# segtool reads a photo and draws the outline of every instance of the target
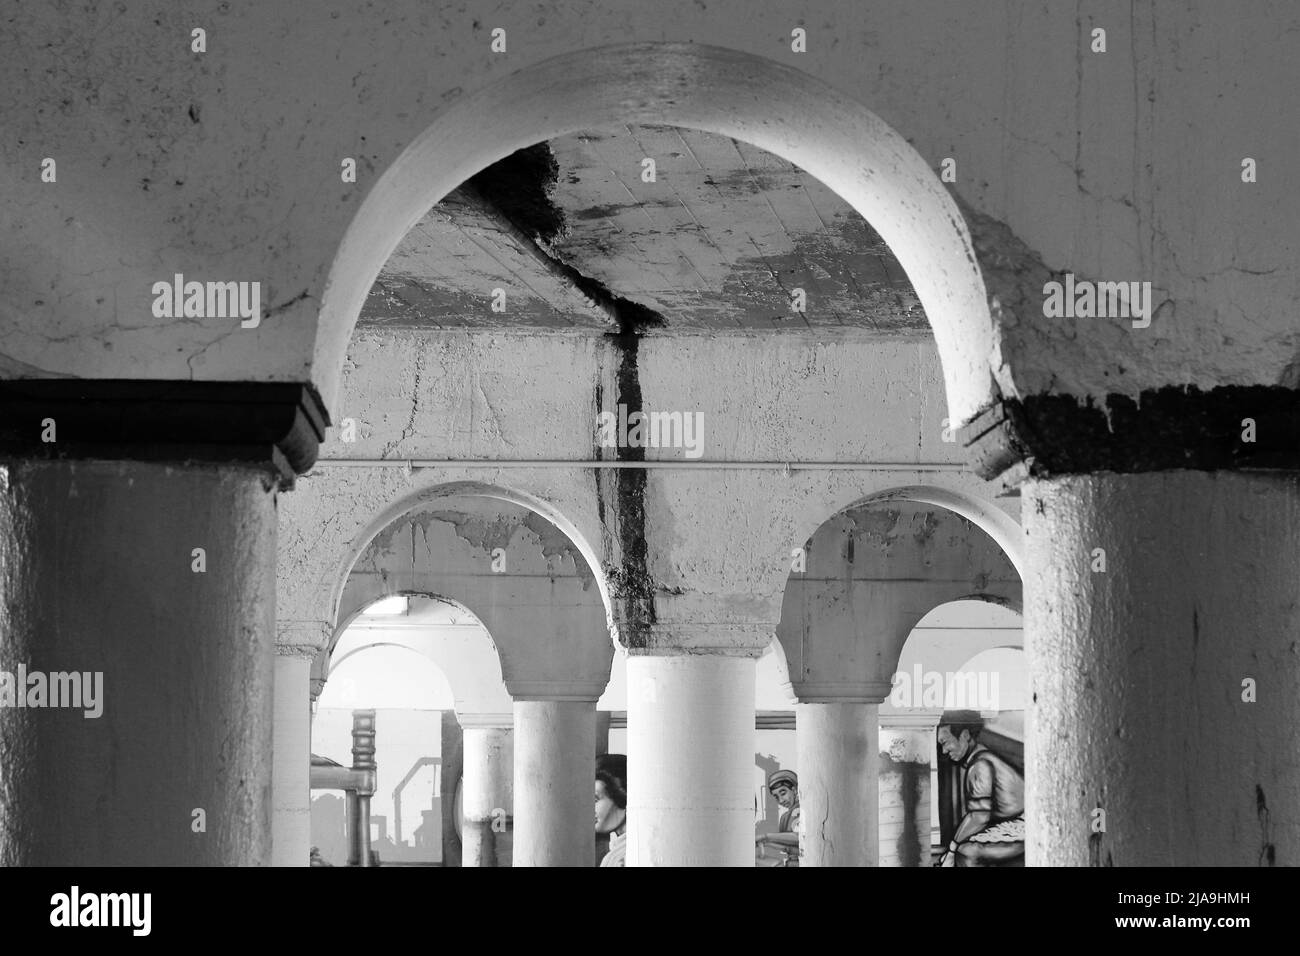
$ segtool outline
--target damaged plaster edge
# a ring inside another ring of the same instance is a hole
[[[1047,478],[1063,475],[1108,472],[1126,474],[1165,470],[1300,471],[1300,390],[1278,385],[1222,386],[1173,385],[1142,390],[1136,399],[1124,393],[1110,393],[1101,401],[1064,394],[1039,394],[993,403],[960,430],[960,441],[968,450],[975,473],[989,482],[1017,469],[1020,477]]]

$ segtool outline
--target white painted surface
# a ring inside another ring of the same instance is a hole
[[[593,701],[517,701],[514,705],[514,866],[591,866],[595,850],[592,803],[594,774],[592,757],[595,747],[595,711]]]
[[[876,866],[878,862],[878,780],[879,774],[877,705],[866,703],[814,703],[797,705],[798,768],[802,812],[801,866]]]
[[[509,834],[504,829],[513,812],[513,731],[509,726],[465,726],[463,730],[462,863],[464,867],[494,866],[494,845]]]
[[[756,745],[753,706],[755,664],[751,658],[714,655],[634,656],[628,660],[628,866],[754,866],[754,809],[750,782]]]
[[[309,690],[310,657],[291,654],[277,654],[275,660],[274,687],[272,794],[272,866],[308,866],[311,846],[310,780],[311,722]]]

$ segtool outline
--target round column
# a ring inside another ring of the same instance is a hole
[[[1025,633],[1032,682],[1026,745],[1027,863],[1031,865],[1258,866],[1300,861],[1300,762],[1296,758],[1293,729],[1300,724],[1300,653],[1300,485],[1293,476],[1223,472],[1172,471],[1030,480],[1023,488],[1028,544]]]
[[[596,723],[594,700],[535,700],[514,702],[514,821],[513,850],[514,866],[590,866],[595,850],[592,801]]]
[[[754,866],[755,662],[752,657],[706,654],[652,655],[633,653],[627,658],[628,714],[628,866]]]
[[[0,673],[0,751],[0,866],[263,865],[271,861],[273,627],[275,623],[276,516],[273,479],[257,467],[59,460],[11,462],[0,467]]]
[[[939,715],[896,714],[880,717],[879,836],[879,866],[910,867],[929,866],[931,862],[931,768],[935,753],[935,730]]]
[[[311,839],[310,780],[311,726],[311,672],[313,659],[328,639],[329,627],[322,622],[280,622],[277,626],[274,668],[274,699],[272,797],[272,864],[276,866],[309,866]]]
[[[859,700],[800,703],[797,708],[796,727],[798,754],[799,795],[803,828],[800,843],[800,866],[873,866],[877,865],[878,827],[878,703]]]
[[[463,731],[462,839],[463,867],[507,867],[512,865],[513,785],[513,734],[510,715],[460,715]]]

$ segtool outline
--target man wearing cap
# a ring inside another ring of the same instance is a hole
[[[778,823],[778,832],[774,834],[764,834],[756,837],[756,845],[761,848],[773,846],[784,852],[785,860],[779,865],[797,867],[800,850],[799,837],[801,830],[801,813],[799,804],[797,775],[791,770],[777,770],[768,775],[767,787],[783,810]]]

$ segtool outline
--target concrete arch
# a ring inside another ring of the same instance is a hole
[[[701,44],[657,42],[606,46],[567,53],[517,72],[461,98],[437,116],[377,180],[350,223],[335,256],[323,295],[313,358],[314,377],[328,406],[334,406],[348,342],[370,286],[399,242],[432,205],[475,173],[519,148],[576,131],[629,122],[672,125],[720,134],[753,144],[799,166],[834,190],[872,224],[902,264],[929,318],[942,361],[950,417],[956,425],[972,419],[993,397],[990,359],[997,344],[986,291],[969,230],[960,210],[927,162],[900,135],[866,107],[822,81],[772,60],[735,50]]]
[[[954,641],[947,634],[941,639],[931,631],[947,629],[932,621],[934,613],[947,605],[961,601],[980,601],[1003,607],[1019,616],[1023,626],[1023,616],[1018,609],[983,595],[969,595],[945,602],[928,611],[907,636],[901,648],[896,673],[913,685],[906,691],[912,703],[908,706],[895,706],[895,698],[892,694],[886,710],[891,713],[924,711],[936,715],[943,709],[927,708],[917,702],[915,672],[918,665],[924,673],[936,672],[944,674],[965,672],[971,660],[989,651],[1004,649],[1023,650],[1023,628],[1020,643],[1007,643],[1006,634],[977,627],[968,628],[978,634],[979,640],[971,643],[972,634],[959,641]]]
[[[360,611],[380,598],[402,593],[427,595],[467,610],[480,622],[495,646],[502,680],[512,699],[596,699],[608,682],[614,647],[609,633],[607,605],[594,585],[595,576],[571,540],[537,512],[501,494],[456,493],[446,488],[403,510],[372,535],[351,566],[337,603],[335,640]]]
[[[956,600],[980,600],[1015,608],[1023,603],[1021,577],[1004,548],[978,524],[934,499],[959,502],[963,510],[990,517],[977,500],[940,489],[908,488],[875,493],[833,513],[808,537],[804,565],[788,574],[777,633],[790,666],[792,688],[800,700],[832,699],[845,696],[883,697],[887,692],[907,641],[917,624],[935,608]]]
[[[454,707],[457,696],[452,680],[440,665],[419,649],[398,641],[381,640],[359,646],[347,651],[339,658],[330,660],[323,688],[317,702],[320,707],[329,707],[330,681],[340,679],[335,676],[339,669],[346,663],[369,653],[383,650],[400,652],[404,655],[412,655],[427,669],[426,680],[421,682],[421,694],[429,696],[426,705],[443,697],[451,699]],[[390,696],[392,689],[391,684],[382,689],[381,693],[386,699],[381,706],[395,708],[405,706],[393,702]],[[402,669],[404,677],[409,677],[414,668],[407,662]],[[372,706],[363,699],[360,703],[350,704],[355,708]],[[391,672],[392,668],[385,668],[385,675]],[[424,709],[442,709],[435,707],[427,707]]]
[[[547,502],[527,493],[501,485],[474,481],[457,481],[438,484],[420,489],[395,501],[372,518],[362,529],[340,557],[332,577],[329,597],[330,621],[335,624],[337,637],[343,591],[356,562],[380,532],[401,517],[439,499],[458,497],[478,497],[511,503],[534,512],[552,524],[569,539],[585,560],[594,578],[608,617],[612,607],[608,582],[599,556],[586,537],[565,515]]]
[[[351,658],[364,652],[381,648],[396,648],[422,656],[421,652],[407,643],[390,640],[383,640],[364,644],[349,650],[336,660],[331,657],[327,676],[332,675],[335,670]]]
[[[1023,580],[1027,563],[1024,528],[1017,521],[995,504],[972,493],[955,488],[936,485],[908,485],[893,487],[848,499],[841,503],[833,503],[827,517],[806,526],[807,534],[802,540],[795,542],[794,547],[802,546],[829,518],[851,509],[874,503],[900,500],[937,506],[953,512],[970,521],[993,539],[1006,555]]]
[[[968,594],[962,594],[944,603],[951,603],[959,601],[977,601],[1005,608],[1015,613],[1023,618],[1023,594],[1017,595],[1004,595],[985,592],[973,592]],[[936,610],[943,605],[938,605],[930,611]]]
[[[344,647],[342,656],[338,656],[343,636],[364,611],[364,607],[355,609],[340,625],[325,652],[324,669],[326,679],[346,659],[363,651],[381,646],[400,647],[423,656],[441,672],[450,687],[457,713],[508,713],[511,702],[503,681],[500,653],[491,633],[469,607],[439,594],[403,590],[380,596],[379,600],[399,594],[425,598],[471,617],[478,627],[468,628],[456,639],[435,639],[430,632],[447,623],[436,619],[436,608],[423,609],[427,612],[408,619],[403,627],[385,627],[382,621],[375,621],[376,640],[364,641],[359,638],[356,646]]]

